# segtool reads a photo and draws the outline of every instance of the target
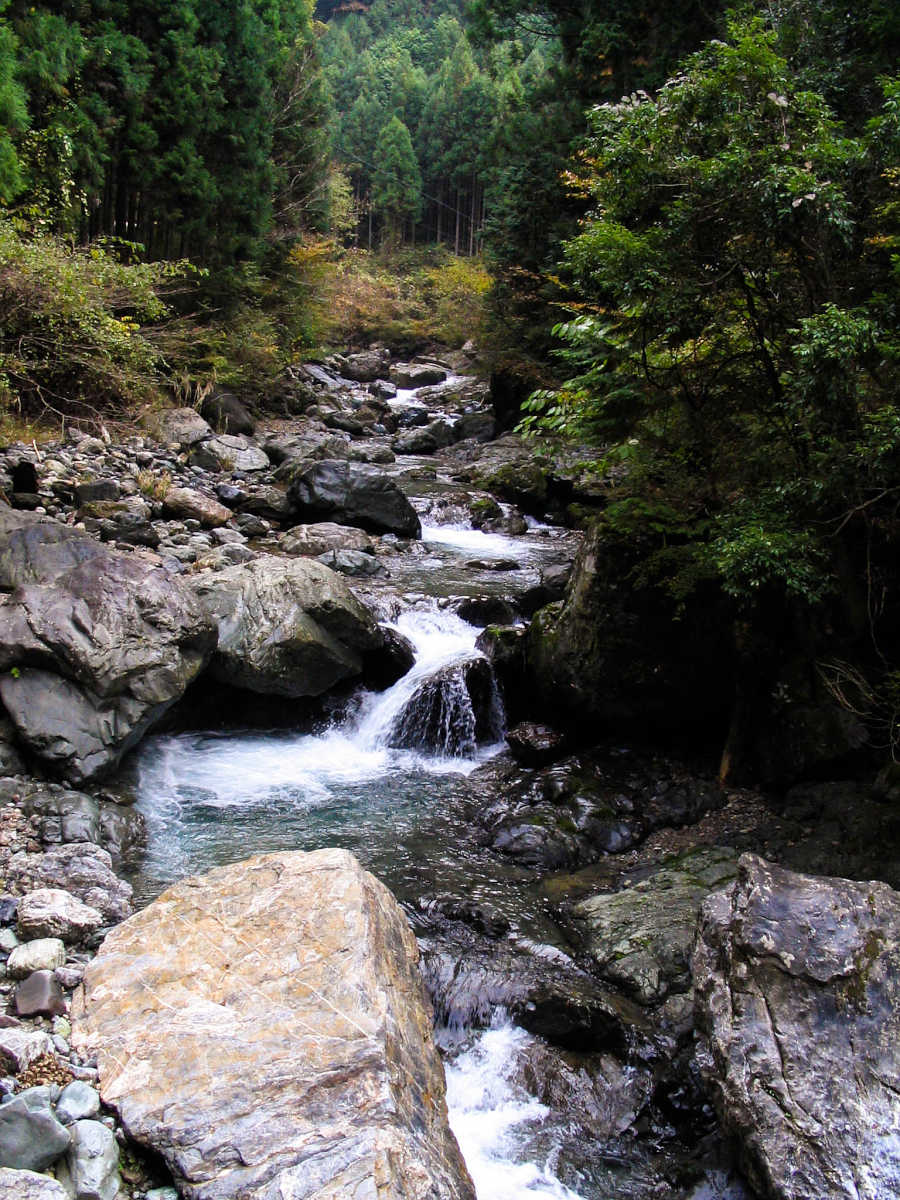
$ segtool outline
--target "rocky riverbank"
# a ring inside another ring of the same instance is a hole
[[[8,836],[0,863],[0,949],[10,1012],[0,1036],[36,1049],[8,1063],[9,1124],[51,1130],[54,1156],[27,1163],[52,1173],[76,1200],[138,1199],[172,1183],[157,1158],[140,1159],[133,1138],[154,1148],[173,1171],[182,1195],[342,1195],[341,1171],[381,1179],[423,1154],[416,1137],[441,1146],[427,1195],[469,1195],[441,1114],[440,1086],[416,985],[416,953],[395,912],[390,943],[391,1021],[410,1020],[424,1054],[411,1093],[393,1072],[398,1053],[395,1035],[358,1045],[358,1063],[386,1062],[360,1089],[382,1100],[368,1108],[351,1089],[339,1102],[318,1047],[350,1041],[325,1025],[302,1052],[317,1074],[281,1060],[259,1031],[258,1001],[295,969],[281,957],[309,951],[333,902],[320,897],[292,901],[310,930],[282,914],[264,933],[268,950],[248,980],[238,973],[239,951],[206,949],[220,938],[203,924],[220,903],[229,931],[225,941],[259,946],[246,868],[179,888],[110,936],[76,1003],[85,1028],[69,1036],[73,993],[104,934],[131,914],[130,888],[113,874],[141,844],[141,816],[121,765],[152,728],[326,727],[353,688],[390,689],[413,663],[415,647],[386,622],[412,605],[485,626],[480,642],[502,684],[509,718],[508,752],[476,767],[474,760],[427,816],[434,844],[415,828],[411,860],[393,882],[420,947],[423,975],[451,1058],[470,1052],[475,1031],[504,1011],[534,1036],[511,1052],[508,1083],[546,1107],[529,1136],[534,1159],[553,1160],[558,1186],[618,1200],[760,1195],[802,1197],[808,1146],[825,1139],[800,1114],[805,1105],[794,1063],[810,1063],[812,1040],[870,1038],[880,1063],[859,1057],[861,1075],[840,1075],[824,1062],[810,1070],[809,1101],[841,1113],[845,1134],[816,1158],[817,1196],[886,1195],[896,1167],[890,966],[897,937],[891,891],[808,878],[791,870],[900,884],[895,783],[804,783],[769,794],[723,785],[701,757],[694,763],[612,741],[614,715],[639,695],[676,727],[683,674],[655,674],[656,632],[641,648],[632,619],[620,612],[629,637],[610,658],[617,620],[610,580],[589,541],[569,577],[579,534],[532,526],[591,497],[580,472],[539,463],[515,436],[498,437],[483,384],[453,374],[463,362],[395,364],[381,351],[311,365],[284,380],[280,417],[258,422],[231,397],[156,415],[152,431],[113,444],[73,431],[63,444],[7,447],[0,468],[0,802]],[[412,680],[388,738],[397,750],[474,756],[496,737],[496,695],[485,659],[474,650]],[[285,1114],[265,1106],[241,1075],[223,1071],[235,1046],[257,1046],[271,1100],[303,1094],[321,1116],[284,1139],[306,1148],[290,1163],[274,1141],[268,1167],[254,1158],[252,1131],[267,1113],[274,1138]],[[381,1012],[377,984],[359,964],[349,966],[336,1001],[320,983],[283,1018],[300,1042],[350,996]],[[786,917],[832,904],[855,933],[836,949],[811,915],[799,932]],[[797,1033],[797,1059],[781,1056],[781,1030],[813,1004],[821,1019]],[[143,945],[169,946],[152,965],[154,998],[141,997]],[[219,1143],[197,1134],[228,1111],[242,1132]],[[742,972],[752,973],[757,1019],[737,1020]],[[739,1138],[748,1184],[733,1173],[723,1129]],[[50,1174],[0,1184],[60,1196]],[[170,946],[167,917],[188,923],[194,942]],[[370,928],[335,934],[335,964]],[[186,1017],[157,1044],[154,1033],[184,1001]],[[349,918],[370,910],[374,892],[360,883]],[[350,1112],[365,1111],[382,1134],[360,1136]],[[636,661],[645,693],[611,668]],[[778,1012],[768,1048],[760,1057],[764,1011]],[[330,1106],[347,1118],[317,1145]],[[750,924],[773,924],[774,959]],[[72,1078],[83,1114],[69,1121],[73,1093],[60,1090]],[[103,1183],[72,1183],[103,1166]],[[835,1077],[833,1091],[818,1090],[823,1070]],[[758,1113],[760,1094],[784,1098]],[[359,883],[363,873],[344,859],[342,869]],[[112,1168],[115,1146],[124,1147],[120,1172]]]

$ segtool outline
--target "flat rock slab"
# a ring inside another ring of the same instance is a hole
[[[74,1042],[81,1051],[98,1054],[102,1099],[116,1107],[130,1136],[163,1154],[188,1200],[336,1200],[340,1197],[416,1200],[474,1200],[474,1192],[447,1122],[443,1071],[432,1038],[430,1013],[418,971],[416,943],[394,898],[344,850],[266,855],[179,883],[111,933],[86,972],[83,991],[76,997]]]
[[[703,904],[693,965],[701,1068],[709,1082],[723,1123],[739,1139],[748,1176],[762,1194],[784,1200],[879,1200],[900,1195],[900,895],[886,885],[800,875],[746,854],[740,860],[738,878],[729,889],[714,894]]]

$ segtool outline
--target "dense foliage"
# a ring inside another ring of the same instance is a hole
[[[228,262],[258,254],[262,240],[274,230],[291,234],[313,220],[322,196],[324,98],[315,65],[309,0],[272,0],[264,4],[243,0],[148,0],[127,4],[112,0],[68,0],[51,6],[7,0],[0,23],[0,118],[6,130],[0,145],[0,197],[15,205],[24,220],[85,241],[109,235],[141,244],[153,258],[189,255],[206,262]]]

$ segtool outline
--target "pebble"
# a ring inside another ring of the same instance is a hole
[[[63,1089],[56,1106],[56,1116],[63,1124],[68,1125],[80,1120],[95,1116],[100,1111],[100,1096],[94,1088],[80,1080],[75,1080]]]
[[[59,938],[42,938],[22,943],[11,952],[6,965],[7,975],[13,979],[24,979],[36,971],[47,970],[51,971],[65,964],[66,956],[64,944]]]

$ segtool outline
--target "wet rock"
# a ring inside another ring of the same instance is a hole
[[[583,924],[586,949],[599,976],[621,987],[643,1005],[657,1004],[671,993],[685,993],[691,986],[690,957],[699,909],[705,897],[735,877],[737,870],[737,855],[727,848],[701,847],[671,858],[645,879],[617,893],[594,896],[575,905],[573,914]]]
[[[288,493],[296,515],[301,518],[335,518],[339,523],[353,525],[374,532],[390,532],[409,537],[419,537],[421,532],[419,519],[407,498],[392,479],[369,465],[327,460],[308,467],[291,483]]]
[[[47,1168],[65,1153],[70,1143],[70,1134],[53,1116],[48,1108],[31,1109],[21,1097],[16,1096],[0,1104],[0,1166],[29,1171],[41,1171]]]
[[[48,847],[42,854],[17,855],[11,860],[7,869],[7,885],[23,892],[38,887],[61,887],[100,912],[108,924],[123,920],[132,912],[132,890],[129,884],[117,877],[112,868],[111,854],[99,846],[88,843],[74,843],[65,845]]]
[[[23,744],[49,766],[77,784],[112,770],[127,750],[169,709],[199,672],[212,649],[214,630],[189,591],[161,567],[134,554],[118,553],[65,526],[24,517],[0,506],[0,585],[14,590],[0,604],[0,696]]]
[[[296,526],[278,537],[279,548],[283,553],[314,557],[321,555],[333,550],[353,550],[370,554],[374,553],[374,545],[371,538],[363,530],[330,522],[321,522],[316,524]]]
[[[20,983],[14,994],[14,1003],[16,1012],[20,1017],[37,1016],[54,1016],[66,1014],[67,1006],[60,984],[51,970],[41,970],[33,973]]]
[[[411,429],[428,425],[429,415],[427,406],[410,403],[399,409],[396,413],[396,420],[399,427],[403,429]]]
[[[44,1032],[24,1027],[0,1028],[0,1065],[7,1074],[17,1075],[26,1069],[30,1064],[43,1057],[52,1054],[53,1048],[50,1036]]]
[[[442,383],[447,377],[447,370],[435,364],[425,364],[410,363],[393,365],[390,369],[390,380],[400,389],[415,389]]]
[[[70,1126],[71,1143],[67,1151],[64,1169],[60,1173],[68,1184],[75,1200],[113,1200],[119,1191],[119,1149],[113,1131],[100,1122],[91,1120],[79,1120]]]
[[[383,640],[382,646],[364,656],[363,674],[366,685],[376,690],[383,690],[391,686],[409,672],[415,661],[415,651],[411,641],[395,630],[387,627],[382,627],[381,632]]]
[[[397,386],[387,380],[375,380],[369,387],[369,392],[377,398],[384,400],[390,400],[395,398],[397,394]]]
[[[390,746],[441,753],[451,757],[471,757],[478,745],[499,738],[502,722],[502,715],[490,665],[480,656],[474,656],[459,663],[452,663],[422,680],[395,719],[388,736]]]
[[[14,979],[24,979],[35,972],[52,971],[56,968],[64,965],[66,957],[64,943],[55,937],[45,939],[38,939],[18,945],[11,952],[6,964],[7,975]]]
[[[201,414],[219,433],[237,435],[252,435],[255,431],[255,422],[247,408],[235,395],[225,392],[214,392],[203,400],[201,407]]]
[[[101,1094],[117,1108],[128,1134],[164,1156],[180,1188],[197,1200],[284,1195],[339,1196],[378,1194],[398,1200],[471,1200],[475,1196],[447,1122],[443,1076],[418,973],[416,943],[393,897],[346,852],[332,850],[259,857],[176,885],[109,936],[98,958],[88,968],[74,1036],[78,1050],[99,1055]]]
[[[576,1121],[598,1141],[607,1142],[628,1131],[651,1099],[654,1081],[648,1070],[626,1065],[610,1054],[577,1055],[539,1042],[529,1047],[528,1055],[518,1065],[516,1075],[528,1092],[554,1111],[566,1113],[569,1118]]]
[[[16,1170],[0,1166],[0,1200],[72,1200],[59,1182],[46,1175],[30,1171]]]
[[[100,912],[79,900],[68,892],[58,888],[41,888],[30,892],[19,901],[17,915],[18,933],[23,940],[41,938],[58,938],[67,943],[79,943],[103,925],[104,919]]]
[[[490,442],[497,434],[497,425],[494,415],[487,411],[480,411],[464,414],[457,420],[454,430],[456,440],[474,439],[480,442]]]
[[[24,772],[24,763],[15,744],[15,729],[10,721],[0,718],[0,777],[20,775]]]
[[[524,511],[538,515],[545,511],[548,497],[548,484],[546,474],[542,468],[532,461],[520,460],[503,465],[490,473],[479,477],[479,484],[493,493],[515,504]]]
[[[694,968],[701,1063],[725,1127],[738,1138],[749,1180],[764,1193],[789,1200],[855,1198],[877,1200],[897,1194],[900,1183],[900,1008],[897,991],[900,974],[900,896],[885,885],[799,875],[745,854],[735,884],[711,897],[702,907]]]
[[[96,1089],[81,1081],[75,1080],[63,1089],[55,1106],[56,1115],[58,1120],[65,1125],[69,1125],[75,1122],[95,1116],[100,1111],[100,1097]]]
[[[295,697],[320,695],[339,681],[361,673],[364,653],[381,647],[382,638],[371,613],[351,594],[339,576],[320,563],[306,559],[287,559],[265,555],[243,566],[197,575],[192,581],[202,606],[219,627],[219,642],[209,670],[220,681],[255,692]]]
[[[561,756],[566,746],[566,739],[564,735],[548,726],[532,722],[521,722],[506,733],[506,741],[515,760],[527,766],[543,766]]]
[[[183,407],[154,414],[147,421],[147,428],[157,440],[164,444],[176,443],[182,448],[188,448],[212,436],[213,431],[209,424],[194,408]]]
[[[510,622],[514,619],[515,613],[512,604],[503,597],[486,595],[466,597],[454,606],[460,618],[476,626],[485,626],[493,624],[505,624]]]
[[[163,508],[165,515],[181,519],[195,519],[208,528],[215,528],[226,524],[232,516],[230,509],[193,488],[173,487],[168,489],[163,500]]]
[[[191,463],[210,471],[229,471],[254,472],[267,469],[270,464],[267,455],[257,446],[242,435],[223,434],[211,438],[197,446],[191,454]]]

